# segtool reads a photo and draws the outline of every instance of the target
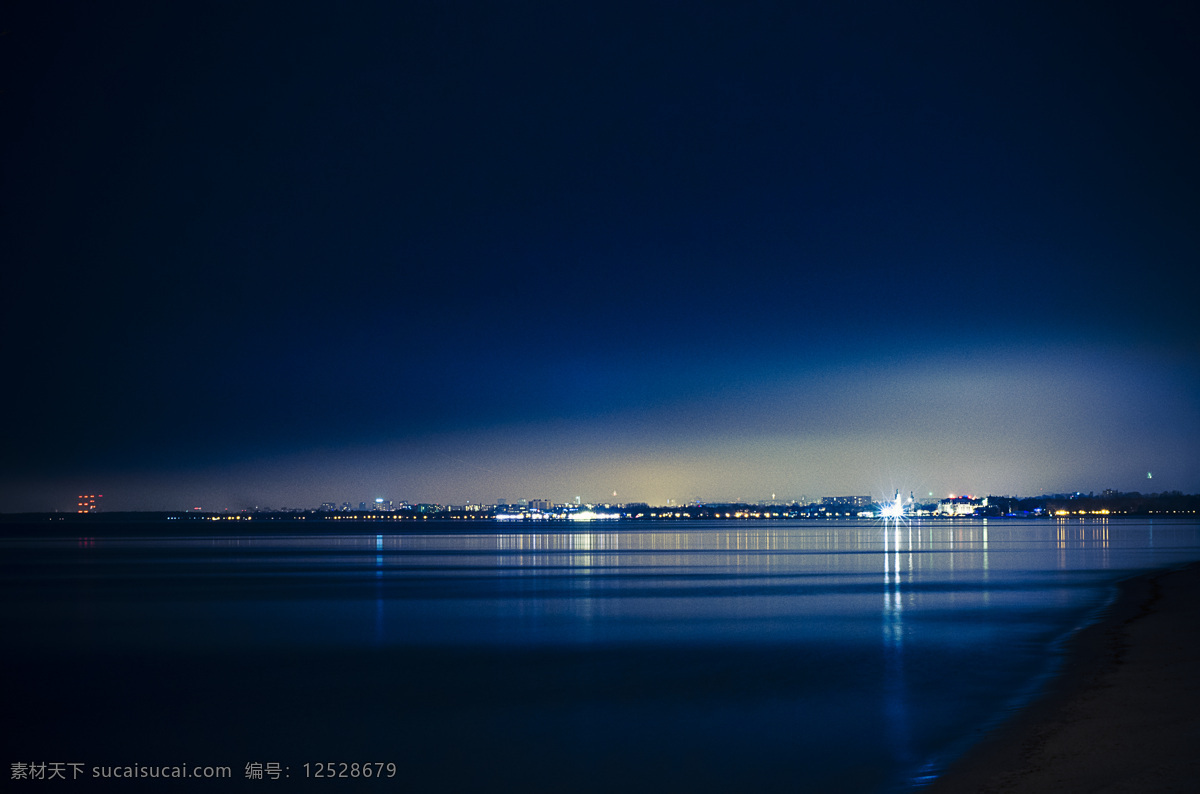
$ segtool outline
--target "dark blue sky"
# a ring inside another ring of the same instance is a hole
[[[3,22],[3,173],[5,421],[0,510],[69,508],[77,492],[105,491],[109,508],[281,506],[386,498],[460,503],[501,498],[744,499],[916,491],[1033,493],[1098,489],[1200,491],[1200,381],[1195,272],[1200,256],[1198,14],[1189,4],[750,3],[189,3],[17,4]]]

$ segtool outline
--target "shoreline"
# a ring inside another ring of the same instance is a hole
[[[1099,620],[1070,637],[1063,666],[1041,696],[969,749],[923,791],[935,794],[954,792],[1109,792],[1190,791],[1200,775],[1200,638],[1200,562],[1182,567],[1151,572],[1120,582],[1118,595]]]

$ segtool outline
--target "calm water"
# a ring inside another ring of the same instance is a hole
[[[405,790],[598,790],[885,791],[905,788],[931,774],[995,720],[1026,700],[1055,664],[1054,644],[1110,599],[1115,581],[1132,573],[1200,559],[1200,526],[1194,520],[929,521],[889,527],[869,522],[609,524],[536,527],[436,525],[375,534],[375,524],[340,524],[342,534],[162,537],[0,538],[4,573],[0,608],[6,705],[25,727],[7,746],[7,761],[227,765],[233,781],[192,781],[196,790],[305,786],[304,764],[392,762]],[[290,777],[286,783],[244,780],[245,765],[278,762]],[[383,789],[384,782],[359,779],[315,784]]]

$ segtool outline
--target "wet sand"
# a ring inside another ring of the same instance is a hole
[[[952,792],[1194,792],[1200,780],[1200,563],[1182,569],[1148,574],[1123,583],[1119,597],[1102,620],[1079,633],[1071,642],[1065,667],[1048,693],[964,756],[925,791],[935,794]]]

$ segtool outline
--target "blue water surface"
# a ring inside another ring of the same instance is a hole
[[[6,699],[27,714],[27,730],[9,749],[10,761],[43,758],[99,764],[168,761],[230,765],[238,779],[221,787],[264,785],[243,776],[247,762],[278,762],[295,789],[316,762],[390,762],[407,790],[597,790],[888,791],[914,788],[1034,693],[1053,671],[1061,638],[1096,615],[1123,576],[1200,559],[1200,527],[1195,520],[1071,519],[1034,521],[790,522],[698,522],[487,525],[426,522],[416,529],[347,522],[321,534],[189,535],[106,532],[104,537],[46,536],[1,539],[4,573],[0,623],[4,639]]]

